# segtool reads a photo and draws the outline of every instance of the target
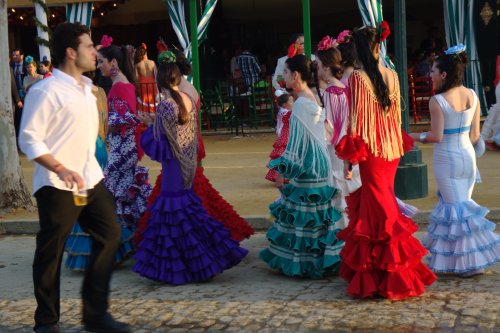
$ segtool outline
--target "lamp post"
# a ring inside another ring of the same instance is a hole
[[[197,0],[189,0],[189,17],[191,46],[192,64],[192,70],[193,84],[199,93],[200,90],[200,85],[199,62],[198,39],[197,25],[198,27],[198,19],[197,14],[198,16],[197,5]]]
[[[422,162],[422,152],[415,143],[414,149],[408,152],[401,158],[395,178],[395,188],[396,196],[402,199],[413,199],[426,197],[428,192],[427,165]],[[402,130],[409,131],[409,112],[408,89],[408,84],[406,44],[406,17],[405,0],[394,1],[395,33],[396,69],[399,77],[401,96],[401,102],[406,108],[402,113]]]
[[[302,0],[303,22],[304,44],[304,53],[310,60],[311,58],[311,37],[310,16],[310,0]]]

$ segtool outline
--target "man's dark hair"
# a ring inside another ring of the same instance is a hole
[[[290,36],[290,38],[289,43],[291,44],[295,42],[296,42],[296,40],[300,37],[304,37],[304,34],[302,33],[295,33]]]
[[[57,64],[64,64],[66,57],[66,50],[68,47],[77,50],[80,43],[80,37],[84,34],[90,34],[89,28],[79,23],[60,23],[53,32],[51,44],[54,58]]]
[[[24,53],[22,49],[20,48],[16,48],[12,50],[11,53],[11,54],[17,51],[19,51],[20,56],[21,55],[24,55]]]

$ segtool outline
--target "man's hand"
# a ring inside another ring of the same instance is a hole
[[[22,109],[23,107],[23,103],[21,100],[16,103],[18,104],[16,104],[18,109]]]
[[[75,189],[74,188],[75,183],[78,189],[82,189],[84,186],[84,182],[82,177],[76,172],[68,169],[62,166],[61,167],[57,169],[56,173],[60,180],[64,181],[66,186],[71,189]]]

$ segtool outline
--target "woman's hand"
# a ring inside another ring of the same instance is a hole
[[[145,112],[139,111],[138,114],[138,116],[141,121],[142,122],[148,126],[152,125],[154,121],[155,117],[155,113]]]
[[[352,178],[352,164],[350,162],[346,161],[344,161],[344,176],[346,180],[351,180]]]
[[[282,189],[284,186],[284,181],[285,179],[283,175],[282,174],[278,174],[275,181],[275,185],[278,189]]]

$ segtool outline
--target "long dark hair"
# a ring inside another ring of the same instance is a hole
[[[119,68],[126,77],[129,82],[133,84],[137,84],[137,81],[134,68],[133,68],[127,48],[124,46],[117,46],[112,44],[112,45],[102,48],[98,52],[105,58],[110,62],[114,59],[116,59]]]
[[[286,60],[286,65],[287,63],[288,69],[292,72],[298,72],[301,76],[302,81],[306,82],[310,87],[314,87],[313,77],[313,73],[315,69],[313,62],[304,55],[300,54]]]
[[[391,105],[391,101],[389,95],[389,91],[387,86],[378,67],[378,60],[373,56],[373,52],[378,45],[379,45],[380,35],[374,27],[365,27],[360,29],[354,30],[353,37],[357,52],[358,60],[363,66],[363,68],[374,87],[374,92],[384,109],[388,109]]]
[[[438,90],[436,90],[436,93],[442,93],[447,91],[450,89],[461,85],[466,65],[469,63],[469,60],[466,52],[465,51],[458,54],[449,55],[443,54],[438,57],[434,62],[439,71],[447,73],[443,86]]]
[[[171,50],[174,54],[176,58],[176,62],[175,63],[179,68],[182,74],[183,75],[190,76],[192,73],[192,68],[190,63],[188,62],[186,57],[185,57],[184,53],[179,50],[175,49],[174,49],[172,50]]]
[[[349,35],[345,37],[343,42],[338,45],[337,48],[340,51],[342,60],[342,64],[344,68],[348,67],[352,67],[356,69],[360,68],[359,67],[357,61],[357,56],[356,47],[353,41],[353,37],[351,33]]]
[[[169,91],[172,98],[178,106],[179,111],[178,118],[178,122],[182,125],[188,122],[189,118],[188,111],[179,92],[171,88],[179,85],[181,81],[182,74],[180,68],[174,62],[160,61],[156,78],[158,86],[160,90],[165,89]]]
[[[147,47],[145,43],[141,43],[141,45],[137,48],[135,53],[134,64],[136,64],[142,61],[147,53]]]

